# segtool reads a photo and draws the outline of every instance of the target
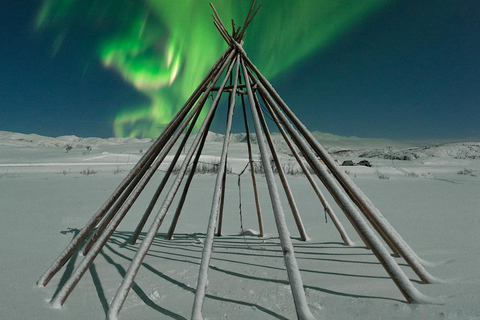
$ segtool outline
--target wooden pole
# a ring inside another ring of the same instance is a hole
[[[298,319],[303,320],[310,320],[315,319],[308,307],[301,277],[295,257],[294,250],[289,233],[275,180],[273,172],[269,164],[269,158],[266,144],[262,132],[259,118],[255,107],[255,103],[247,71],[242,58],[242,66],[243,74],[247,88],[252,117],[257,135],[258,144],[265,172],[266,179],[272,204],[273,210],[286,267]]]
[[[226,166],[228,149],[230,141],[232,121],[235,104],[235,95],[232,95],[229,107],[229,111],[227,119],[227,124],[219,166],[219,170],[217,174],[216,181],[209,220],[203,248],[201,261],[199,269],[197,284],[191,318],[193,320],[199,320],[203,319],[202,312],[205,295],[208,279],[208,270],[211,259],[212,249],[214,238],[214,232],[219,210],[221,196],[223,175],[225,171]],[[236,70],[234,82],[234,91],[236,88],[239,71],[239,56],[236,57]]]
[[[183,208],[184,203],[188,194],[189,187],[195,173],[195,170],[201,154],[205,140],[202,140],[201,145],[192,166],[191,171],[187,180],[181,197],[175,213],[173,218],[167,235],[167,239],[170,240],[172,239],[180,215]],[[218,90],[220,95],[221,95],[224,90]],[[207,129],[207,135],[208,133],[208,127]],[[206,140],[206,135],[205,138]]]
[[[231,38],[230,37],[226,28],[216,10],[213,4],[213,3],[210,2],[210,5],[214,13],[214,20],[216,20],[217,21],[222,33],[223,32],[226,36],[227,34],[227,38]]]
[[[334,222],[338,222],[339,225],[335,224],[338,228],[343,240],[348,239],[346,243],[353,243],[348,237],[343,227],[334,214],[330,215],[330,216]],[[299,142],[287,126],[286,129],[289,133],[290,137],[301,151],[304,154],[308,153],[303,148]],[[345,215],[355,229],[361,238],[367,248],[369,248],[368,243],[364,239],[364,237],[361,231],[357,229],[357,225],[352,222],[349,215]],[[266,106],[268,106],[270,114],[278,123],[278,119],[270,106],[268,102],[261,92],[259,93],[263,100]],[[307,157],[305,159],[312,168],[315,169],[314,163]],[[323,197],[323,196],[317,186],[316,191],[318,190],[317,195],[321,195],[320,201]],[[327,210],[330,209],[327,213],[334,213],[330,206],[328,206]],[[306,168],[303,170],[307,173],[307,177],[309,176],[311,177]],[[314,170],[320,179],[321,178],[318,172]],[[289,143],[290,139],[289,140],[287,136],[286,142]],[[250,70],[248,70],[249,74],[253,77]],[[284,131],[280,126],[279,128],[281,132]],[[292,147],[292,152],[295,154],[293,146]],[[298,164],[303,165],[302,160]],[[328,204],[328,203],[325,198],[325,203]],[[315,187],[317,185],[314,183]],[[310,181],[314,182],[313,180]]]
[[[190,126],[180,144],[175,155],[164,176],[151,201],[148,207],[138,225],[130,241],[132,245],[136,243],[136,239],[137,240],[157,201],[177,163],[183,149],[197,121],[203,107],[198,109],[196,113],[195,117],[191,122]],[[179,130],[180,133],[184,130]],[[184,122],[188,124],[188,121]]]
[[[231,19],[232,29],[232,37],[235,38],[236,34],[236,29],[235,24],[233,19]]]
[[[369,244],[365,239],[362,231],[358,229],[358,225],[351,219],[350,215],[345,214],[347,215],[345,215],[354,228],[357,233],[360,237],[362,241],[365,245],[367,249],[370,249]],[[307,153],[312,151],[309,149],[304,150],[304,146],[300,141],[301,138],[297,139],[292,133],[289,129],[288,127],[286,128],[292,138],[292,139],[302,154],[309,154]],[[319,179],[322,180],[321,174],[316,168],[316,164],[307,156],[305,159],[313,170]],[[328,191],[328,186],[327,189]]]
[[[225,32],[222,28],[217,20],[214,20],[214,24],[219,32],[222,36],[228,45],[229,43],[230,45],[230,39],[227,33],[226,35]]]
[[[240,41],[241,41],[245,33],[247,27],[251,20],[250,17],[255,4],[256,0],[253,0],[251,6],[247,15],[244,23],[240,33],[238,33],[238,39],[235,40]],[[255,12],[254,16],[256,14],[261,6],[262,5],[260,5]],[[253,15],[252,18],[253,20]]]
[[[194,141],[187,154],[178,174],[165,199],[150,228],[141,244],[130,265],[121,284],[114,297],[107,314],[107,319],[116,319],[125,300],[133,284],[134,279],[143,261],[168,210],[176,194],[187,169],[188,164],[200,141],[203,132],[206,128],[216,109],[222,92],[220,91],[215,98],[211,107]],[[221,86],[225,86],[225,83],[232,70],[233,66],[231,62],[236,51],[231,51],[221,68],[216,75],[212,83],[215,83],[221,75],[228,64],[230,64],[227,74]],[[205,103],[206,97],[200,100],[201,104]]]
[[[138,187],[138,183],[144,178],[147,171],[152,164],[153,163],[149,163],[143,167],[140,172],[115,204],[115,205],[110,211],[107,216],[103,219],[98,227],[91,235],[84,246],[83,255],[86,255],[113,218],[118,212],[125,204],[125,202],[130,196],[134,190]],[[156,154],[157,155],[152,156],[153,161],[159,162],[157,167],[161,164],[168,153],[178,138],[174,138],[169,140],[160,153],[160,155]],[[182,131],[182,129],[177,130],[177,137]],[[143,189],[143,188],[136,193],[139,195]],[[128,206],[128,208],[122,208],[128,211],[131,206]],[[151,171],[151,176],[156,172]],[[132,203],[137,200],[135,198]]]
[[[372,225],[389,246],[394,247],[396,252],[398,252],[405,260],[424,283],[430,283],[441,282],[441,280],[433,276],[426,271],[420,260],[413,250],[383,216],[368,198],[338,166],[324,148],[318,142],[308,130],[288,107],[268,81],[250,62],[248,63],[266,89],[275,99],[279,106],[288,116],[305,138],[309,144],[330,170],[337,180],[342,186],[348,195],[360,209],[367,219],[373,221]],[[246,61],[249,61],[246,56]]]
[[[219,210],[219,214],[217,230],[216,236],[222,236],[223,215],[224,211],[225,195],[225,187],[226,181],[227,167],[225,167],[222,182],[222,189],[220,206]],[[224,165],[227,166],[227,165],[228,164]]]
[[[223,175],[221,187],[221,196],[218,221],[217,231],[216,235],[221,236],[222,234],[223,218],[224,209],[225,197],[225,186],[226,182],[227,166],[227,162],[225,162],[224,174]],[[238,89],[238,78],[235,80],[237,80],[234,86],[232,83],[232,77],[230,77],[230,87],[232,87],[232,89],[229,94],[229,101],[233,100],[231,99],[236,99],[236,92]],[[228,126],[228,116],[230,112],[230,108],[228,108],[227,111],[227,128]],[[232,25],[233,23],[233,18],[232,20]]]
[[[395,257],[399,256],[398,250],[391,240],[386,236],[384,230],[379,227],[377,223],[376,223],[367,215],[365,215],[365,216],[375,229],[380,234],[392,251]],[[360,236],[367,247],[368,249],[369,247],[368,242],[364,241],[362,233],[358,232],[358,229],[357,232]],[[241,47],[238,43],[235,43],[236,47],[237,45],[237,50],[243,49]],[[254,65],[253,65],[252,69],[257,70],[254,72],[259,72]],[[260,73],[260,75],[264,80],[268,82],[269,81],[264,78]],[[274,90],[272,86],[269,83],[269,87],[271,87],[273,91]],[[242,54],[246,55],[246,54],[243,50]],[[348,215],[347,217],[349,219],[350,219]],[[311,163],[309,164],[313,166]],[[351,225],[355,226],[354,224]],[[248,58],[247,59],[249,62]]]
[[[254,100],[257,113],[266,139],[269,147],[281,181],[283,187],[291,210],[298,230],[302,241],[306,241],[308,238],[296,204],[285,174],[280,161],[274,145],[266,122],[258,100],[254,94]]]
[[[286,129],[294,143],[299,149],[302,154],[306,155],[310,151],[311,153],[310,149],[305,150],[303,145],[298,140],[302,138],[297,139],[297,137],[292,133],[288,127],[284,128]],[[358,228],[357,224],[354,223],[351,219],[349,215],[345,215],[354,228],[357,233],[360,237],[367,248],[369,248],[368,242],[364,239],[363,233]],[[322,180],[321,174],[320,174],[318,170],[316,170],[316,166],[314,162],[307,156],[305,159],[320,180]]]
[[[241,41],[245,35],[246,31],[246,29],[249,25],[253,19],[256,15],[258,11],[261,7],[261,3],[258,8],[256,10],[252,16],[248,21],[245,26],[244,30],[243,31],[240,35],[238,40]]]
[[[167,240],[171,240],[174,232],[185,201],[188,194],[189,188],[195,174],[196,168],[200,158],[206,139],[208,135],[208,131],[211,124],[211,120],[208,124],[206,129],[203,135],[195,157],[192,163],[189,174],[187,179],[180,199],[175,213],[173,218],[167,236]]]
[[[286,133],[272,109],[270,105],[264,100],[262,95],[262,99],[267,107],[272,118],[276,124],[281,134],[302,170],[302,171],[314,190],[314,191],[322,204],[325,210],[331,219],[340,235],[345,245],[350,246],[354,245],[353,241],[349,238],[343,226],[336,216],[328,202],[313,179],[308,169],[300,157],[295,147],[292,143],[290,137]]]
[[[100,221],[107,213],[113,205],[142,170],[144,165],[148,165],[151,160],[162,144],[166,143],[166,134],[160,136],[154,144],[147,151],[137,164],[107,200],[80,231],[70,243],[38,280],[37,285],[40,286],[45,286],[71,257]]]
[[[123,193],[119,199],[100,223],[98,227],[92,232],[90,236],[87,240],[84,246],[83,251],[83,255],[86,255],[92,246],[103,232],[113,218],[118,212],[118,211],[124,204],[133,190],[137,187],[138,183],[145,174],[149,166],[144,166],[139,173],[128,187]]]
[[[250,16],[254,7],[256,0],[253,0],[250,7],[249,11],[245,19],[245,21],[243,25],[242,31],[241,33],[245,30],[246,26],[246,25],[248,22]]]
[[[52,300],[52,305],[57,308],[61,307],[75,287],[98,254],[116,229],[136,200],[160,165],[163,160],[169,152],[175,141],[170,140],[166,147],[161,151],[159,156],[142,177],[138,183],[137,187],[130,193],[127,199],[120,209],[112,218],[110,222],[99,236],[81,262],[73,272],[70,277],[65,283],[62,288]],[[176,140],[183,130],[177,130],[177,134],[174,139]],[[189,114],[187,118],[196,113],[196,111],[190,114]],[[184,124],[185,125],[188,123],[188,119]],[[196,109],[200,108],[196,105]]]

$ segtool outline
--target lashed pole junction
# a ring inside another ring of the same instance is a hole
[[[232,32],[229,33],[212,4],[214,24],[228,45],[226,49],[178,113],[104,204],[78,233],[72,241],[41,277],[38,282],[38,286],[45,286],[76,252],[83,250],[83,258],[51,301],[54,306],[61,307],[69,295],[102,249],[169,153],[173,152],[174,156],[134,233],[130,243],[135,244],[162,192],[166,192],[164,199],[136,253],[109,307],[107,319],[116,319],[132,287],[134,280],[185,177],[185,184],[166,238],[171,239],[181,212],[211,124],[223,95],[227,93],[229,97],[227,122],[202,255],[191,319],[203,319],[202,311],[208,282],[208,273],[215,233],[220,234],[225,190],[225,178],[232,123],[236,101],[240,99],[247,137],[248,150],[260,232],[263,237],[263,223],[258,200],[256,180],[252,162],[252,149],[247,118],[246,105],[250,108],[251,121],[253,122],[286,268],[298,319],[315,319],[308,308],[302,282],[273,171],[270,161],[274,162],[302,241],[308,239],[297,207],[281,165],[265,117],[272,119],[334,224],[346,246],[353,244],[305,165],[305,160],[326,188],[368,248],[370,248],[408,302],[423,303],[435,301],[417,290],[384,244],[388,246],[395,256],[403,258],[424,284],[438,281],[425,270],[424,261],[420,259],[365,195],[338,166],[331,157],[285,103],[267,80],[247,56],[242,46],[246,30],[260,8],[253,2],[242,26],[236,26],[232,19]],[[200,127],[191,144],[176,175],[171,175],[194,127]],[[202,123],[197,123],[209,97],[215,95]],[[168,192],[165,188],[170,177],[173,181]]]

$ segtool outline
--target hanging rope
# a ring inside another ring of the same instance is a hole
[[[248,248],[252,249],[246,240],[245,233],[243,226],[242,204],[241,197],[241,175],[245,172],[247,168],[250,164],[250,160],[239,174],[237,174],[238,178],[237,182],[238,186],[239,194],[239,207],[240,225],[242,234],[244,241]]]

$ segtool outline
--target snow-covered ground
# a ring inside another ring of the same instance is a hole
[[[366,249],[339,209],[333,208],[357,246],[345,247],[331,221],[326,223],[322,206],[303,175],[287,176],[310,241],[300,241],[284,195],[282,199],[310,309],[318,319],[480,319],[480,146],[479,142],[422,145],[375,139],[345,138],[316,132],[317,138],[328,147],[338,161],[367,159],[373,167],[342,167],[416,252],[421,257],[437,265],[426,269],[447,283],[421,285],[414,273],[399,259],[400,264],[419,290],[430,296],[446,298],[443,305],[409,305],[371,252]],[[48,302],[82,258],[79,254],[43,288],[36,287],[37,279],[110,195],[152,143],[150,139],[82,139],[72,136],[55,138],[0,132],[0,255],[0,319],[102,319],[137,247],[126,244],[164,173],[159,171],[68,299],[61,310],[51,309]],[[263,239],[255,236],[258,229],[250,175],[245,173],[241,177],[242,216],[240,218],[238,175],[246,164],[246,146],[243,135],[238,134],[231,145],[228,164],[233,172],[227,176],[223,236],[215,239],[203,316],[209,319],[295,319],[295,311],[265,181],[261,175],[257,176],[266,235]],[[195,176],[173,241],[164,240],[177,202],[172,205],[120,314],[120,319],[190,319],[204,235],[206,230],[215,179],[213,173]],[[218,162],[223,137],[212,133],[205,149],[203,162]],[[294,162],[283,144],[278,144],[284,164]]]

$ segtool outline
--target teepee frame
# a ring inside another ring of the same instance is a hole
[[[203,319],[202,310],[206,291],[215,230],[221,236],[222,216],[224,199],[226,167],[231,130],[237,94],[241,97],[260,235],[263,236],[263,225],[253,167],[252,152],[246,109],[245,95],[249,104],[274,215],[298,319],[315,319],[308,308],[301,279],[273,171],[270,165],[270,158],[274,161],[300,236],[303,241],[308,239],[292,194],[275,149],[264,114],[268,112],[335,226],[346,245],[353,245],[345,230],[320,190],[300,156],[300,152],[336,202],[365,244],[379,260],[408,302],[419,303],[435,301],[417,290],[384,245],[380,237],[397,257],[402,257],[425,284],[438,281],[424,269],[425,261],[421,260],[362,192],[341,169],[290,109],[268,81],[248,58],[242,46],[246,30],[261,6],[254,11],[254,0],[242,27],[236,27],[232,19],[232,35],[228,32],[212,4],[214,24],[228,45],[226,49],[182,108],[109,198],[41,277],[38,281],[38,286],[45,286],[52,278],[83,245],[84,257],[51,302],[54,306],[61,307],[78,282],[102,249],[152,177],[179,139],[184,134],[173,159],[132,237],[131,244],[135,243],[167,183],[186,143],[196,124],[210,94],[217,93],[158,212],[137,251],[111,304],[107,316],[108,320],[117,318],[138,271],[187,173],[187,169],[191,166],[180,200],[167,236],[168,240],[172,238],[211,124],[223,93],[229,93],[227,123],[204,244],[191,319]],[[219,80],[222,84],[215,87]]]

